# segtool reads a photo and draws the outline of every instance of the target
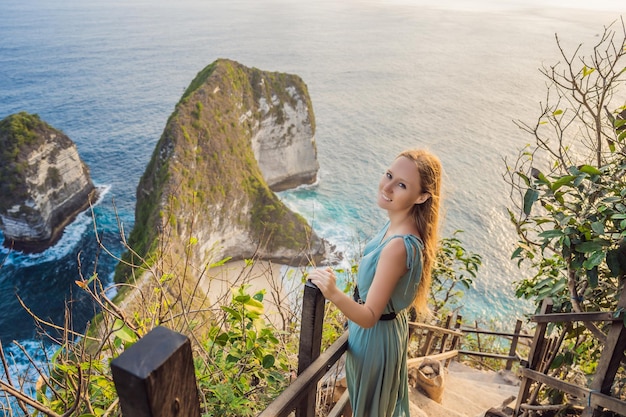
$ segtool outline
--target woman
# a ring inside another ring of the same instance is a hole
[[[374,417],[409,416],[407,359],[408,337],[408,309],[412,304],[419,313],[427,311],[427,300],[431,278],[431,271],[437,247],[442,167],[437,157],[424,150],[407,150],[399,155],[381,178],[378,189],[377,204],[388,213],[388,221],[376,237],[365,246],[357,277],[354,298],[350,297],[336,286],[336,277],[330,268],[311,271],[309,278],[322,292],[325,297],[339,308],[348,319],[349,339],[346,361],[347,383],[354,417]]]

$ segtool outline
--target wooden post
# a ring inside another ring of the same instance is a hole
[[[452,338],[452,339],[450,347],[450,350],[454,350],[458,348],[460,344],[460,337],[457,335]],[[455,330],[459,330],[462,324],[462,316],[457,314],[455,322],[454,327]],[[446,360],[445,365],[446,369],[450,364],[452,358]]]
[[[325,300],[320,290],[311,282],[307,281],[304,287],[299,351],[298,360],[298,375],[302,373],[312,362],[320,356],[322,335],[322,331],[324,316],[324,306]],[[315,417],[316,394],[316,390],[311,390],[305,398],[296,409],[296,417]]]
[[[525,366],[532,370],[537,370],[544,350],[545,334],[548,323],[542,322],[537,324],[533,341],[529,354],[528,364]],[[519,416],[522,404],[527,400],[532,383],[531,379],[524,377],[521,382],[518,396],[515,408],[513,413],[513,417]],[[551,298],[547,298],[543,300],[540,314],[548,314],[552,312],[553,303]]]
[[[589,396],[591,397],[594,392],[599,392],[603,394],[610,395],[613,382],[620,364],[624,359],[626,347],[626,328],[623,320],[618,320],[612,322],[595,374],[595,377],[590,386],[590,391]],[[587,407],[583,411],[582,416],[599,416],[601,411],[592,405],[591,398],[589,398]],[[622,290],[620,298],[617,305],[617,312],[626,308],[626,286]]]
[[[432,330],[428,330],[426,334],[426,338],[421,349],[421,353],[420,356],[427,356],[431,354],[432,345],[433,343],[434,333]]]
[[[449,335],[446,333],[441,336],[441,343],[439,351],[439,353],[442,353],[446,351],[445,347]],[[447,329],[451,328],[452,315],[450,312],[447,316],[445,323],[443,327]]]
[[[478,322],[475,319],[475,328],[477,332],[476,333],[477,348],[478,352],[482,352],[480,337]],[[484,366],[484,360],[482,356],[479,356],[479,360],[482,366],[483,364]]]
[[[119,397],[122,415],[126,417],[200,417],[200,407],[196,382],[190,341],[186,336],[163,327],[156,327],[118,357],[112,360],[111,366],[114,383]]]
[[[513,338],[512,339],[510,348],[509,352],[509,356],[512,357],[516,355],[517,345],[518,345],[519,337],[522,325],[522,321],[518,319],[516,323],[514,334]],[[510,371],[512,367],[513,359],[509,359],[506,363],[505,369]]]

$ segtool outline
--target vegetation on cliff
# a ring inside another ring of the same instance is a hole
[[[47,137],[51,132],[57,135],[57,139],[67,146],[71,142],[65,134],[42,121],[38,115],[21,112],[7,117],[0,122],[0,197],[0,212],[5,212],[14,205],[27,199],[29,190],[24,180],[25,172],[30,164],[25,158],[32,150],[36,149],[44,143]],[[58,173],[51,172],[50,181],[58,180]]]
[[[86,209],[95,193],[95,188],[90,178],[88,168],[81,160],[75,145],[65,134],[42,121],[38,116],[22,112],[9,116],[0,122],[0,226],[4,233],[4,245],[25,252],[40,252],[52,245],[60,236],[64,227],[75,218],[78,213]]]

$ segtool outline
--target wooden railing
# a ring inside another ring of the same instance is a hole
[[[623,291],[616,312],[551,314],[551,304],[545,301],[540,314],[531,317],[537,324],[528,360],[523,362],[521,387],[513,413],[514,417],[525,415],[530,411],[542,407],[536,404],[537,394],[541,385],[547,385],[582,400],[585,405],[582,416],[587,417],[599,417],[602,408],[626,416],[626,403],[610,395],[611,387],[621,362],[625,361],[626,341],[626,328],[624,324],[624,312],[626,308],[626,291]],[[112,371],[123,417],[158,417],[173,416],[200,417],[200,409],[190,340],[186,336],[158,326],[111,362]],[[324,309],[324,298],[317,288],[310,283],[304,289],[298,368],[298,377],[258,417],[285,417],[295,410],[297,417],[315,417],[316,395],[319,381],[347,350],[347,331],[324,352],[320,352]],[[515,350],[519,339],[527,336],[520,334],[521,323],[517,324],[515,332],[511,334],[465,328],[461,328],[459,316],[453,324],[449,316],[444,328],[410,322],[410,335],[420,341],[417,357],[408,358],[409,366],[417,366],[427,358],[443,361],[446,367],[456,355],[475,355],[506,360],[508,370],[512,361],[518,360]],[[592,322],[590,321],[607,321],[611,324],[593,382],[589,388],[578,386],[547,375],[560,343],[546,334],[550,323]],[[495,355],[487,353],[457,350],[465,331],[511,338],[510,355]],[[348,403],[347,390],[329,413],[329,417],[337,417],[342,414]]]
[[[583,417],[597,417],[601,415],[603,408],[626,417],[626,402],[611,396],[611,388],[621,363],[625,361],[626,341],[626,327],[624,323],[624,310],[626,310],[626,291],[623,289],[618,305],[618,310],[613,312],[552,313],[552,300],[544,300],[540,314],[533,316],[532,320],[537,323],[528,361],[522,371],[522,380],[518,397],[513,416],[521,416],[548,407],[536,403],[537,397],[541,385],[546,385],[581,400]],[[562,342],[565,331],[562,332],[560,337],[548,337],[547,332],[550,325],[556,323],[561,323],[567,326],[575,322],[599,322],[597,321],[611,322],[610,327],[594,377],[589,388],[576,385],[547,374]],[[557,405],[556,407],[565,408],[569,405]]]
[[[163,327],[158,326],[110,363],[123,417],[160,417],[171,416],[200,417],[200,408],[194,371],[191,344],[187,337]],[[257,417],[285,417],[295,410],[297,417],[314,417],[318,384],[321,379],[346,351],[348,336],[347,331],[322,353],[321,344],[325,297],[313,284],[306,284],[304,289],[298,367],[298,377]],[[463,333],[457,329],[439,327],[416,323],[409,323],[411,336],[420,339],[419,355],[408,360],[410,366],[417,366],[427,358],[444,361],[446,366],[458,353],[457,348]],[[336,417],[342,414],[348,403],[347,389],[329,413],[329,417]],[[447,327],[451,325],[451,318],[448,318]]]
[[[522,321],[518,319],[513,333],[495,331],[461,326],[459,329],[466,334],[470,333],[476,335],[477,347],[478,351],[463,350],[459,350],[459,355],[463,355],[477,357],[481,359],[486,358],[506,361],[504,369],[507,370],[511,370],[514,362],[520,362],[522,359],[517,351],[520,343],[520,339],[532,339],[534,335],[524,334],[521,333],[522,327]],[[511,340],[507,356],[499,353],[487,352],[483,351],[480,341],[480,335],[484,335],[501,339]]]

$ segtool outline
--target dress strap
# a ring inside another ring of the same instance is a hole
[[[404,235],[392,235],[384,242],[385,246],[391,239],[398,238],[402,238],[405,246],[406,254],[406,267],[410,274],[411,279],[407,280],[404,291],[407,292],[412,282],[418,278],[417,273],[416,266],[421,266],[422,251],[424,247],[423,241],[417,236],[410,234],[406,234]],[[421,268],[419,271],[421,276]]]

